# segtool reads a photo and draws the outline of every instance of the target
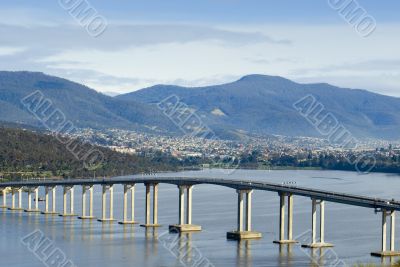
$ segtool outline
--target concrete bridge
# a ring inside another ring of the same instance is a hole
[[[234,189],[238,195],[237,208],[237,229],[227,233],[227,238],[236,240],[262,238],[261,233],[252,230],[251,214],[252,208],[252,190],[260,190],[276,192],[280,198],[279,215],[280,228],[279,239],[273,243],[284,244],[298,243],[293,238],[293,196],[311,197],[311,242],[301,246],[311,248],[330,247],[334,244],[327,243],[324,238],[325,230],[325,201],[369,208],[382,213],[381,251],[371,253],[371,255],[380,257],[389,256],[400,256],[400,251],[395,251],[395,212],[400,210],[400,202],[393,200],[382,199],[287,185],[283,185],[249,180],[233,180],[214,178],[204,178],[148,177],[144,178],[128,177],[117,177],[109,179],[81,179],[14,182],[0,183],[0,189],[3,195],[3,204],[0,208],[7,208],[11,210],[23,210],[27,212],[40,212],[44,214],[57,214],[61,216],[78,216],[74,211],[74,186],[82,186],[82,210],[79,219],[96,219],[93,214],[93,185],[102,185],[102,217],[97,220],[103,222],[111,222],[115,220],[113,214],[113,185],[122,185],[124,189],[123,194],[123,217],[119,224],[135,224],[134,210],[135,204],[135,184],[144,184],[146,188],[145,215],[145,222],[140,226],[147,227],[159,227],[158,218],[158,184],[172,184],[178,187],[178,198],[179,214],[178,223],[170,225],[170,232],[178,231],[182,232],[201,231],[201,226],[192,223],[192,198],[193,186],[200,184],[208,184],[227,187]],[[56,209],[56,186],[63,186],[63,210],[60,214]],[[38,207],[38,187],[45,187],[45,210],[41,211]],[[27,207],[22,208],[22,195],[25,191],[28,195]],[[387,240],[387,220],[390,216],[390,238],[388,247]],[[11,206],[7,206],[7,188],[11,188]],[[32,194],[35,194],[34,207],[32,207]],[[319,224],[317,224],[317,211],[319,207]],[[18,193],[18,206],[15,198]],[[130,203],[128,203],[128,194],[130,194]],[[317,237],[317,225],[319,228]]]

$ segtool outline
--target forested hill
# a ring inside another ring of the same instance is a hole
[[[0,127],[0,177],[14,179],[36,177],[69,177],[73,178],[80,177],[93,177],[94,173],[97,177],[158,171],[175,170],[178,163],[174,159],[161,156],[154,158],[148,158],[119,153],[106,148],[93,146],[89,144],[84,144],[76,140],[71,144],[72,139],[66,139],[58,140],[55,136],[19,129],[15,129]],[[81,151],[77,159],[65,143],[70,144],[70,147],[74,147],[73,151]],[[89,151],[96,151],[86,158],[85,154]]]
[[[312,124],[299,113],[294,106],[296,102],[307,97],[316,100],[311,106],[320,119],[329,113],[333,115],[337,121],[358,138],[370,138],[396,140],[400,139],[400,98],[381,95],[363,90],[341,88],[326,84],[300,84],[281,77],[262,75],[248,75],[232,83],[193,88],[164,85],[159,85],[115,97],[121,100],[139,102],[143,104],[155,105],[170,96],[178,97],[182,103],[195,110],[205,124],[215,130],[219,130],[217,133],[219,137],[224,137],[224,133],[232,133],[244,131],[261,134],[275,134],[287,136],[307,136],[322,137]],[[320,112],[320,108],[315,109],[316,103],[324,107]]]
[[[59,110],[64,114],[68,121],[71,121],[77,128],[93,128],[97,129],[112,128],[133,129],[146,131],[151,129],[154,131],[173,131],[177,128],[168,120],[165,120],[165,117],[158,108],[145,104],[122,101],[115,98],[104,95],[83,85],[64,79],[36,72],[12,72],[0,71],[0,120],[4,121],[41,127],[41,122],[27,110],[26,106],[22,103],[22,99],[36,92],[40,92],[43,96],[41,103],[45,100],[51,103],[51,107]]]

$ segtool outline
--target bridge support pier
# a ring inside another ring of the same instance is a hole
[[[20,188],[12,188],[12,204],[11,208],[7,208],[10,210],[23,210],[22,205],[22,187],[18,187]],[[15,195],[16,191],[18,194],[18,207],[15,206]]]
[[[57,214],[56,209],[56,186],[50,187],[51,186],[46,186],[45,189],[45,211],[40,212],[43,214],[46,214],[53,215]],[[49,210],[49,193],[50,189],[52,192],[52,211]]]
[[[378,257],[393,256],[400,256],[400,251],[395,251],[395,212],[393,209],[392,211],[382,210],[382,230],[381,247],[381,251],[377,252],[372,252],[371,255],[374,256]],[[388,251],[387,248],[387,217],[390,217],[390,248]]]
[[[325,222],[324,217],[325,211],[324,206],[325,208],[325,201],[321,200],[312,199],[312,238],[311,236],[312,242],[309,244],[303,244],[302,247],[311,248],[332,247],[333,247],[333,244],[327,243],[326,243],[324,238]],[[316,237],[317,217],[317,205],[319,205],[320,209],[320,233],[319,242],[316,241]]]
[[[82,215],[77,218],[80,219],[95,219],[95,217],[93,215],[93,185],[82,185]],[[86,194],[88,190],[89,192],[89,215],[86,215],[87,210],[86,205]]]
[[[32,188],[28,188],[28,209],[23,210],[26,212],[40,212],[39,208],[38,207],[38,189],[37,187],[32,190]],[[31,195],[32,191],[34,192],[35,196],[35,207],[36,208],[32,209],[32,202]]]
[[[154,184],[145,184],[146,188],[146,198],[145,217],[145,224],[141,224],[140,226],[145,227],[159,227],[162,225],[158,224],[158,184],[156,183]],[[153,221],[154,222],[150,223],[150,187],[153,186]]]
[[[134,184],[128,185],[130,184],[124,184],[123,203],[123,220],[117,223],[122,224],[135,224],[139,223],[135,221],[134,210],[134,202],[135,190],[135,186]],[[130,190],[131,199],[130,197],[131,202],[130,205],[131,209],[130,214],[131,212],[131,217],[129,221],[128,218],[128,193]]]
[[[0,208],[2,208],[6,209],[7,207],[7,190],[6,188],[2,188],[1,191],[2,191],[3,201],[2,206],[0,206]]]
[[[238,204],[237,229],[236,231],[232,231],[227,233],[227,239],[237,240],[248,239],[258,239],[262,237],[262,234],[258,232],[252,231],[251,222],[251,206],[252,194],[253,190],[237,190],[238,198]],[[246,194],[246,228],[244,232],[243,228],[243,212],[244,208],[243,201],[243,195]]]
[[[76,216],[78,215],[74,214],[74,187],[72,186],[63,186],[63,213],[58,215],[64,217],[69,217]],[[67,197],[68,191],[70,196],[69,208],[69,212],[68,214],[67,207]]]
[[[113,217],[113,185],[103,185],[102,188],[102,218],[97,220],[100,222],[112,222],[116,220]],[[109,215],[107,218],[107,210],[106,212],[107,205],[106,201],[107,199],[106,195],[108,189],[109,193]]]
[[[197,232],[202,230],[201,226],[192,224],[192,192],[193,186],[191,185],[180,185],[178,186],[179,192],[179,224],[171,225],[169,227],[169,231],[172,232]],[[186,218],[185,215],[185,190],[186,192],[186,205],[187,203],[186,212]]]
[[[279,193],[280,199],[280,219],[279,236],[279,240],[273,241],[274,243],[281,244],[286,244],[297,243],[297,241],[293,239],[293,194]],[[285,200],[286,196],[288,200],[288,205],[287,209],[288,213],[287,232],[287,235],[285,239]]]

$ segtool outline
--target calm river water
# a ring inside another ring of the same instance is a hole
[[[203,226],[203,232],[180,236],[167,233],[168,225],[178,222],[178,191],[176,186],[161,184],[159,188],[159,221],[163,226],[155,231],[129,225],[123,226],[116,223],[103,224],[96,221],[84,221],[73,218],[66,218],[0,210],[1,229],[0,234],[0,266],[52,266],[51,262],[43,263],[46,251],[42,254],[31,252],[21,239],[31,233],[38,230],[50,241],[53,249],[57,248],[77,266],[133,266],[144,267],[197,266],[199,258],[216,266],[332,266],[340,259],[350,267],[357,263],[381,263],[380,259],[370,257],[370,252],[380,250],[381,216],[370,209],[326,202],[325,211],[326,227],[325,240],[335,245],[334,249],[317,250],[313,252],[298,245],[280,246],[272,243],[278,236],[279,210],[279,196],[274,192],[255,191],[253,195],[253,229],[262,232],[263,236],[261,240],[238,242],[226,240],[226,232],[236,228],[236,209],[237,195],[233,189],[207,185],[195,186],[193,192],[193,223]],[[234,179],[251,179],[279,183],[294,183],[298,186],[310,187],[369,196],[399,199],[400,176],[396,175],[375,173],[366,175],[359,175],[355,172],[290,170],[275,171],[237,170],[232,174],[222,170],[206,170],[175,173],[176,177],[204,176]],[[309,198],[294,196],[294,236],[300,240],[309,239],[311,224],[311,202]],[[141,223],[144,219],[144,186],[139,183],[136,187],[136,219]],[[114,211],[116,220],[122,218],[122,186],[117,184],[114,188]],[[94,196],[96,217],[101,215],[101,187],[96,185]],[[81,187],[75,187],[75,211],[80,214],[81,206]],[[61,211],[62,207],[61,188],[58,188],[57,210]],[[400,235],[400,222],[396,230]],[[44,209],[42,201],[39,208]],[[45,194],[41,190],[40,197]],[[400,249],[399,241],[396,247]]]

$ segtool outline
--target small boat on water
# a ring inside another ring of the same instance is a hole
[[[39,196],[38,201],[41,202],[45,201],[45,198],[40,197]],[[36,198],[33,200],[36,201]]]

